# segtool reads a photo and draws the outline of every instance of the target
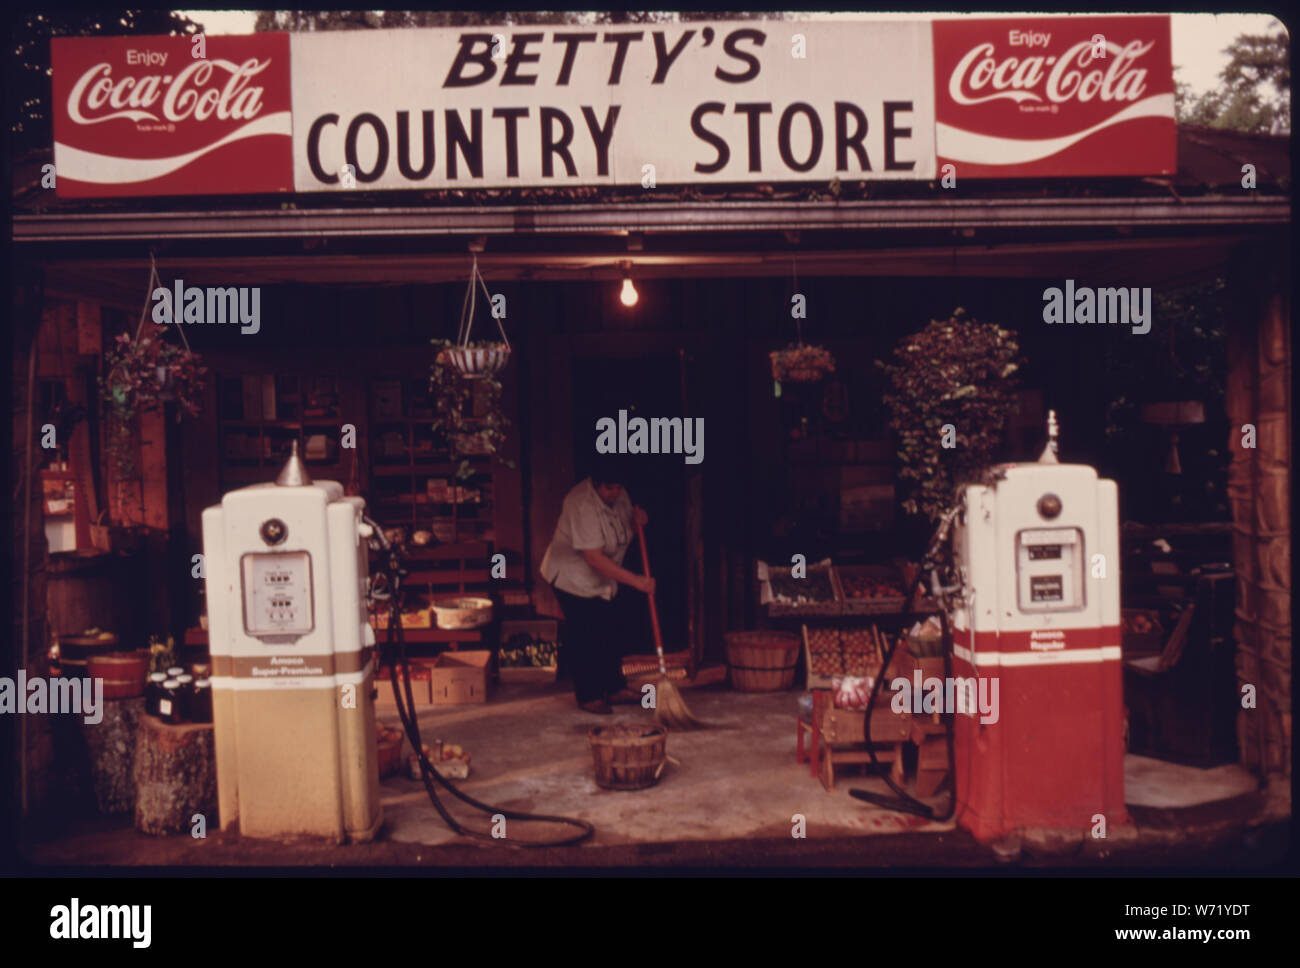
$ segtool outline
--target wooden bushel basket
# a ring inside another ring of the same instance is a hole
[[[624,725],[594,726],[588,734],[594,762],[596,783],[604,789],[635,790],[652,786],[658,781],[666,761],[666,730],[657,726],[640,727]]]
[[[761,630],[727,632],[724,637],[732,684],[737,691],[752,692],[769,692],[789,689],[793,684],[802,643],[800,636],[793,633]]]

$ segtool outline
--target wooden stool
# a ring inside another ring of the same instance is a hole
[[[909,713],[896,713],[886,705],[875,709],[872,716],[872,745],[870,753],[864,740],[865,712],[834,708],[827,693],[826,701],[814,710],[820,712],[822,748],[820,777],[827,792],[834,790],[834,776],[836,765],[871,763],[873,751],[877,762],[891,763],[891,777],[896,783],[901,781],[903,766],[902,752],[903,744],[910,734],[911,717]]]
[[[917,749],[916,796],[921,799],[933,795],[948,774],[949,768],[947,731],[943,723],[934,721],[938,716],[913,717],[910,741]]]
[[[214,733],[212,724],[167,724],[146,713],[140,717],[137,734],[134,775],[136,789],[135,828],[141,832],[151,834],[183,833],[191,831],[194,814],[203,814],[207,828],[216,829],[218,820]]]

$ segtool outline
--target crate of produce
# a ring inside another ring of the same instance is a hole
[[[805,577],[795,578],[789,565],[774,566],[760,561],[758,565],[758,576],[760,583],[760,603],[766,605],[771,616],[794,615],[841,615],[841,598],[831,564],[828,560],[807,566]]]
[[[501,625],[498,661],[498,673],[501,682],[550,682],[556,680],[558,647],[558,623],[554,620],[541,620],[503,621]]]
[[[810,689],[829,688],[833,677],[844,675],[844,660],[840,645],[839,629],[831,627],[810,627],[803,625],[802,631],[806,668],[806,686]]]
[[[834,570],[843,598],[843,611],[847,614],[883,614],[903,611],[906,591],[900,570],[890,565],[857,565],[853,566],[836,566]]]
[[[437,657],[430,669],[432,701],[435,706],[486,702],[488,689],[488,670],[492,653],[486,650],[446,651]]]
[[[408,662],[411,681],[412,696],[417,706],[426,706],[432,703],[431,686],[431,673],[432,659],[410,658]],[[376,680],[380,703],[396,705],[389,666],[380,667]],[[402,690],[403,702],[405,702],[404,682],[402,669],[400,664],[397,668],[398,689]]]

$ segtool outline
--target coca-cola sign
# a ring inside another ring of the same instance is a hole
[[[178,36],[53,38],[52,51],[56,186],[60,197],[83,197],[247,193],[293,191],[289,34],[266,33],[249,36],[182,37]]]
[[[942,174],[944,164],[955,165],[957,177],[1126,176],[1172,174],[1175,170],[1174,90],[1169,16],[1031,17],[943,20],[933,22],[937,160]]]

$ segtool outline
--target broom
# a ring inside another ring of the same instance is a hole
[[[699,728],[705,725],[693,716],[676,686],[671,680],[665,664],[661,631],[654,594],[647,595],[655,646],[659,661],[659,677],[655,684],[655,718],[663,725],[676,729],[688,729]],[[638,521],[636,525],[644,572],[647,578],[651,577],[648,554],[642,525]]]

